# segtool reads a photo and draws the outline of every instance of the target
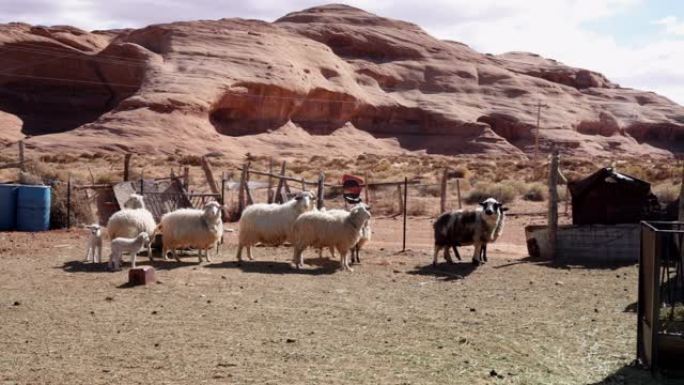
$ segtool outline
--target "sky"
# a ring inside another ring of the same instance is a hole
[[[438,38],[460,41],[481,52],[497,54],[512,51],[529,51],[560,61],[568,65],[585,68],[603,73],[612,81],[624,86],[657,92],[684,106],[684,1],[680,0],[444,0],[336,0],[382,16],[414,22]],[[251,0],[247,1],[201,0],[0,0],[0,23],[18,21],[42,25],[68,24],[84,29],[138,28],[150,24],[182,20],[213,19],[233,17],[252,18],[272,21],[287,13],[326,3],[320,1],[300,0]]]

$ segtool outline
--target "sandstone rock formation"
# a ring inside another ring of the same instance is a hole
[[[479,53],[460,43],[435,39],[414,24],[383,18],[345,5],[327,5],[289,14],[272,23],[254,20],[228,19],[161,24],[134,30],[99,31],[87,32],[71,27],[38,27],[17,23],[0,26],[0,142],[8,143],[29,134],[28,147],[46,151],[125,151],[171,153],[179,150],[199,152],[219,151],[238,158],[246,152],[285,156],[305,153],[335,155],[413,151],[447,154],[474,153],[520,154],[533,152],[538,112],[540,117],[539,139],[543,151],[554,142],[573,155],[667,155],[684,150],[684,108],[654,93],[622,88],[598,73],[572,67],[528,53],[516,52],[493,56]]]

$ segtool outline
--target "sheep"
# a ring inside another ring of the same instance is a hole
[[[126,238],[133,238],[142,232],[146,232],[151,235],[155,231],[156,223],[151,213],[145,209],[141,196],[134,194],[127,201],[124,206],[134,207],[141,206],[138,208],[125,208],[117,212],[111,216],[107,224],[107,230],[111,240],[121,237]],[[151,245],[148,244],[147,250],[148,256],[152,261]]]
[[[362,228],[360,232],[361,236],[359,240],[355,246],[351,250],[351,264],[360,264],[359,254],[360,250],[365,244],[371,240],[371,234],[370,219]],[[333,209],[329,210],[321,209],[333,215],[341,215],[343,216],[348,214],[348,211],[340,209]],[[329,248],[332,258],[336,258],[335,257],[334,249],[331,247]],[[319,251],[319,258],[322,258],[323,249],[321,248]],[[366,209],[370,211],[370,207],[366,205]]]
[[[487,261],[486,252],[486,243],[495,242],[502,233],[505,217],[505,212],[509,209],[493,198],[489,198],[479,203],[480,207],[475,210],[459,210],[441,214],[433,224],[435,247],[433,261],[433,265],[437,266],[438,252],[444,248],[444,256],[448,263],[454,263],[449,254],[449,247],[453,248],[458,259],[462,260],[456,247],[461,246],[474,245],[473,264],[477,265]]]
[[[361,237],[361,230],[371,215],[365,205],[356,205],[349,213],[337,215],[322,211],[315,211],[304,213],[295,220],[292,230],[292,238],[294,249],[293,261],[297,269],[301,268],[303,264],[302,252],[308,247],[323,248],[327,247],[336,249],[340,253],[341,263],[341,269],[353,272],[349,265],[348,253],[351,248],[355,246]]]
[[[290,241],[290,235],[293,224],[298,217],[304,213],[313,209],[313,203],[314,195],[310,192],[301,192],[288,202],[281,204],[254,204],[246,208],[243,212],[239,223],[237,260],[242,262],[242,249],[246,247],[248,259],[252,260],[251,246],[260,243],[275,246],[279,245],[286,241]]]
[[[137,194],[133,194],[132,193],[124,204],[124,208],[127,209],[145,209],[144,198],[142,195]]]
[[[203,209],[180,209],[164,215],[161,219],[160,223],[155,232],[161,233],[163,245],[162,251],[164,258],[171,251],[174,258],[180,262],[180,260],[175,249],[182,247],[193,247],[199,249],[199,262],[202,263],[202,256],[203,252],[207,262],[211,262],[209,255],[209,249],[219,242],[223,233],[223,224],[220,204],[212,201],[206,204]]]
[[[94,224],[86,226],[90,231],[90,236],[87,244],[87,248],[85,257],[85,261],[88,262],[100,263],[102,259],[102,235],[101,226],[98,224]]]
[[[111,241],[111,253],[109,257],[109,261],[108,266],[110,270],[121,270],[121,261],[123,253],[129,253],[132,255],[131,264],[132,268],[136,268],[136,255],[141,249],[150,243],[150,238],[147,232],[141,232],[134,238],[117,237]]]

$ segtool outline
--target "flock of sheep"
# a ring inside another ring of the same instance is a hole
[[[253,259],[251,247],[257,244],[276,246],[289,242],[293,247],[293,264],[298,269],[303,267],[303,251],[310,247],[321,251],[328,249],[334,259],[335,251],[339,252],[341,269],[351,271],[350,263],[359,262],[359,251],[371,238],[370,207],[362,203],[355,205],[350,210],[332,209],[315,209],[313,192],[301,192],[283,204],[271,204],[259,203],[248,206],[243,212],[239,223],[237,255],[237,261],[242,262],[242,252],[246,247],[247,259]],[[107,225],[107,231],[111,240],[111,252],[108,265],[111,270],[120,270],[123,253],[131,254],[131,266],[135,269],[137,253],[146,248],[148,257],[152,262],[151,242],[156,234],[162,234],[162,256],[167,261],[169,253],[179,262],[177,250],[183,248],[199,249],[199,262],[204,257],[210,263],[209,250],[222,241],[223,229],[221,206],[216,202],[209,202],[201,209],[180,209],[163,215],[158,225],[145,207],[142,196],[133,193],[122,209],[111,216]],[[476,209],[451,211],[441,214],[433,224],[435,246],[433,264],[437,264],[439,252],[443,250],[445,259],[450,263],[454,262],[449,253],[450,248],[461,261],[457,247],[474,245],[473,264],[487,262],[486,245],[497,240],[502,232],[507,208],[493,197],[480,202]],[[86,261],[101,262],[102,244],[102,229],[97,225],[90,225],[91,234],[86,255]]]

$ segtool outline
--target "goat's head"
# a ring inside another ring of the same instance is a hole
[[[479,203],[482,208],[484,212],[487,216],[499,215],[508,210],[508,208],[503,206],[503,204],[499,202],[494,198],[491,197]]]

